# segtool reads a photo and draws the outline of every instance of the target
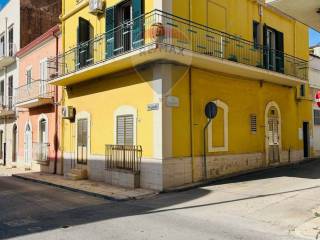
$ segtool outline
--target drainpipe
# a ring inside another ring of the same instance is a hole
[[[55,151],[54,160],[54,174],[57,174],[57,170],[58,154],[59,145],[58,136],[58,120],[59,122],[58,115],[58,107],[59,101],[58,96],[59,98],[59,92],[58,94],[59,89],[57,85],[55,87],[54,85],[55,91],[54,101],[55,115],[55,124],[54,143],[54,153]],[[56,67],[56,72],[58,69],[58,63],[59,45],[59,36],[56,35],[56,33],[54,33],[54,37],[56,38],[56,63],[55,61]]]
[[[192,181],[193,183],[195,179],[194,174],[195,176],[195,168],[194,157],[193,140],[193,118],[192,111],[193,107],[192,96],[192,69],[190,66],[189,71],[189,103],[190,125],[190,152],[192,167]]]

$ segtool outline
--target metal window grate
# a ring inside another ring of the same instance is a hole
[[[316,110],[315,108],[314,113],[314,125],[320,125],[320,110]]]
[[[255,114],[251,114],[250,117],[250,129],[252,134],[256,134],[257,132],[257,116]]]

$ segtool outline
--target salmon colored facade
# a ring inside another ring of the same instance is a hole
[[[15,90],[16,106],[18,109],[17,132],[17,152],[18,166],[24,167],[29,169],[52,173],[61,173],[62,171],[60,162],[61,154],[59,150],[60,126],[59,116],[60,112],[59,104],[62,96],[60,89],[47,83],[48,77],[48,68],[50,64],[50,58],[54,57],[60,52],[61,42],[61,37],[59,26],[55,26],[47,32],[25,47],[18,53],[19,63],[19,85]]]

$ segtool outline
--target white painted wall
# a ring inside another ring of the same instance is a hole
[[[8,4],[0,11],[0,37],[3,33],[5,36],[6,47],[8,50],[8,31],[10,27],[13,27],[13,42],[15,46],[15,51],[20,51],[20,0],[10,0]],[[0,69],[0,80],[4,80],[5,90],[4,94],[5,96],[5,103],[8,103],[8,80],[9,76],[13,76],[13,88],[15,89],[18,85],[18,79],[19,75],[18,68],[18,62],[17,61],[3,69]],[[5,119],[7,120],[2,119],[0,122],[0,129],[3,129],[4,133],[3,138],[3,142],[7,144],[7,164],[11,166],[12,154],[12,148],[11,150],[12,142],[12,135],[13,125],[16,119]]]

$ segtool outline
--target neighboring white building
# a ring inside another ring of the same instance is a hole
[[[11,165],[11,162],[16,160],[16,149],[17,137],[16,124],[15,126],[16,116],[14,106],[14,90],[18,85],[18,64],[16,60],[16,53],[20,48],[20,1],[16,0],[12,0],[0,11],[0,111],[0,163],[8,165]]]
[[[309,72],[310,94],[311,100],[312,98],[314,102],[313,107],[313,118],[314,122],[313,129],[313,147],[315,154],[320,156],[320,101],[320,67],[320,45],[312,47],[311,46],[310,53]],[[317,100],[317,96],[318,94],[318,98]],[[319,101],[319,106],[318,104]]]

